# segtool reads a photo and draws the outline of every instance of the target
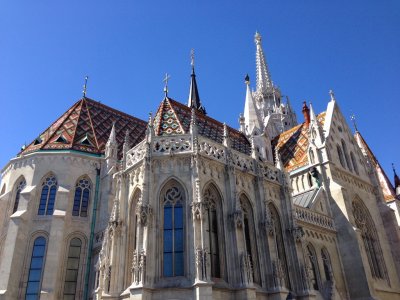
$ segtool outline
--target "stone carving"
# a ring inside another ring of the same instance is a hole
[[[196,249],[196,257],[197,275],[198,279],[202,280],[206,280],[207,278],[207,253],[206,249],[199,247],[197,248]]]
[[[132,278],[133,282],[137,285],[143,282],[145,278],[146,260],[146,255],[144,250],[143,249],[139,252],[138,250],[134,250],[133,254],[132,267]]]
[[[285,276],[284,269],[282,265],[282,263],[278,257],[276,260],[277,261],[272,261],[273,276],[274,282],[275,287],[284,287],[285,285],[285,279],[284,281]]]
[[[150,217],[152,213],[152,209],[150,205],[148,204],[144,204],[143,202],[139,202],[136,208],[136,214],[138,218],[138,219],[143,226],[148,226]]]
[[[204,212],[204,203],[202,202],[193,202],[191,206],[192,208],[192,212],[194,220],[201,220],[203,218]]]
[[[241,264],[242,284],[247,285],[251,285],[253,282],[253,270],[252,266],[251,259],[250,255],[246,253],[242,253],[241,256]]]
[[[127,152],[126,157],[127,157],[126,166],[129,167],[133,166],[135,164],[143,159],[146,153],[146,141],[143,141]]]
[[[192,145],[191,136],[183,136],[177,137],[171,136],[173,137],[159,137],[155,138],[154,144],[153,147],[153,153],[158,154],[170,154],[180,152],[184,152],[191,151],[192,149]]]
[[[200,150],[200,154],[207,156],[220,161],[225,162],[226,155],[225,150],[222,145],[221,145],[207,141],[201,141],[199,144]]]
[[[240,228],[240,230],[243,226],[244,221],[243,216],[243,212],[240,208],[233,213],[234,223],[236,228]]]

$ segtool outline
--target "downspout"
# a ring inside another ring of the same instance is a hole
[[[84,295],[83,299],[85,300],[89,299],[89,281],[91,264],[92,256],[92,249],[93,245],[94,233],[96,223],[97,207],[99,195],[100,177],[100,168],[96,168],[96,179],[95,192],[93,208],[91,225],[89,242],[86,269],[85,278],[84,291]]]

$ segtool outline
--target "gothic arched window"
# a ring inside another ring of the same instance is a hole
[[[27,286],[26,288],[25,299],[39,299],[40,297],[41,283],[42,279],[46,248],[46,239],[43,237],[39,237],[35,239],[33,246],[30,265],[28,276]]]
[[[163,194],[163,276],[167,277],[176,276],[184,276],[184,193],[180,187],[176,184],[166,188]]]
[[[345,158],[346,162],[347,165],[349,170],[352,171],[352,167],[351,162],[348,155],[347,147],[343,139],[342,138],[341,142]]]
[[[259,283],[260,281],[260,276],[258,266],[258,259],[256,242],[254,221],[253,212],[251,205],[248,199],[243,194],[240,198],[240,202],[243,214],[243,228],[244,236],[245,250],[249,258],[252,269],[253,274],[254,282]]]
[[[326,248],[323,248],[321,251],[321,255],[323,264],[325,277],[326,281],[332,281],[332,267],[329,254]]]
[[[319,278],[319,271],[318,267],[316,254],[314,248],[311,244],[308,244],[306,249],[307,251],[307,256],[308,270],[309,278],[311,286],[314,290],[319,290],[319,286],[318,282]]]
[[[315,163],[314,151],[311,149],[309,151],[310,163],[313,164]]]
[[[276,250],[277,256],[277,267],[284,272],[283,276],[287,287],[290,287],[290,284],[288,274],[287,264],[285,251],[283,237],[282,228],[279,215],[277,209],[271,202],[268,206],[268,211],[270,215],[270,218],[272,225],[274,241],[274,245]]]
[[[211,262],[211,276],[213,277],[220,278],[221,276],[220,251],[219,242],[219,228],[218,219],[221,218],[221,213],[219,210],[221,200],[218,192],[214,186],[210,185],[204,192],[205,212],[206,223],[207,225],[206,230],[208,234],[209,246],[209,255]]]
[[[13,210],[12,214],[13,213],[15,213],[18,209],[19,202],[20,196],[21,191],[25,188],[26,184],[26,183],[25,179],[21,179],[18,184],[17,188],[16,189],[15,200]]]
[[[338,144],[337,147],[337,151],[340,163],[343,168],[345,168],[345,162],[343,153],[342,149]]]
[[[72,213],[73,216],[87,217],[88,213],[88,208],[90,196],[91,186],[90,182],[88,178],[84,177],[84,178],[79,179],[76,184],[75,191],[73,208]]]
[[[371,271],[372,276],[378,278],[385,278],[385,264],[382,256],[382,252],[380,246],[378,236],[376,232],[375,226],[369,213],[367,209],[363,203],[359,200],[355,200],[353,203],[353,213],[355,221],[357,228],[361,231],[361,235],[364,245]]]
[[[353,152],[350,152],[350,156],[352,163],[354,169],[357,175],[359,175],[358,166],[354,155]]]
[[[71,300],[75,299],[77,285],[78,279],[79,268],[80,258],[81,253],[82,241],[78,238],[73,238],[70,243],[69,247],[66,267],[66,271],[64,285],[64,293],[63,299],[67,300],[71,299]]]
[[[56,195],[57,185],[57,181],[54,175],[51,174],[47,176],[46,177],[42,184],[42,188],[39,207],[38,212],[39,215],[52,215],[54,210],[54,204]]]

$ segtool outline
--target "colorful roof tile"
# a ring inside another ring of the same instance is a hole
[[[114,109],[98,102],[85,97],[79,100],[37,138],[23,150],[19,154],[25,154],[41,150],[75,150],[99,155],[104,154],[105,147],[114,121],[116,122],[116,128],[117,140],[119,148],[118,155],[120,159],[122,156],[122,147],[127,129],[133,146],[144,139],[147,123],[139,119]]]
[[[279,153],[284,166],[286,171],[290,172],[305,166],[309,164],[307,150],[308,152],[309,139],[308,128],[310,128],[303,123],[286,131],[275,137],[272,143],[273,148],[278,148]],[[326,111],[317,116],[318,122],[323,126],[325,119]]]
[[[390,202],[396,199],[396,195],[395,190],[393,186],[388,177],[381,166],[379,162],[366,142],[362,136],[359,131],[356,131],[354,136],[360,149],[362,150],[363,154],[367,156],[370,162],[371,162],[377,173],[378,178],[383,194],[384,198],[386,202]]]
[[[190,132],[191,112],[190,108],[170,98],[166,97],[161,103],[154,119],[154,126],[156,135],[186,134]],[[223,140],[223,124],[205,115],[199,111],[195,109],[196,117],[196,121],[199,134],[208,138],[214,141],[222,144]],[[231,143],[233,149],[249,155],[251,152],[251,145],[250,143],[244,134],[228,126],[228,131]]]

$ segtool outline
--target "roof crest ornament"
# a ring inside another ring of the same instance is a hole
[[[337,101],[336,100],[334,93],[332,89],[329,90],[330,97],[331,99],[329,100],[333,101]]]
[[[83,97],[86,98],[87,88],[88,76],[85,76],[85,82],[83,86],[83,92],[82,90],[83,94]]]
[[[165,84],[164,89],[165,97],[169,96],[168,95],[168,82],[171,76],[167,73],[165,73],[165,77],[164,77],[163,81]]]
[[[358,130],[356,122],[356,117],[354,113],[350,116],[351,121],[352,121],[355,132],[358,132]]]

